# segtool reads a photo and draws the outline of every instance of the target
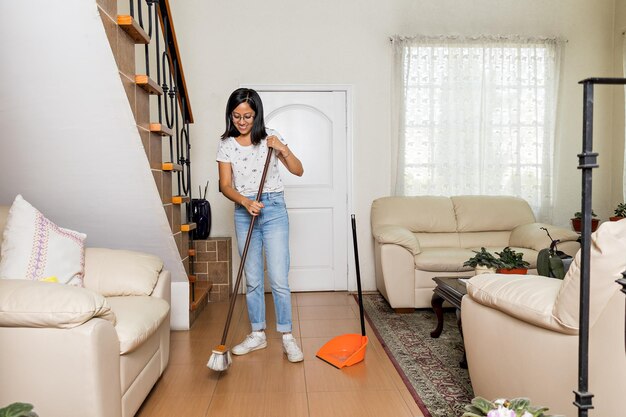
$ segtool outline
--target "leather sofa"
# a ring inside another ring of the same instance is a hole
[[[578,236],[575,232],[543,223],[537,223],[530,207],[524,199],[506,196],[459,196],[451,197],[430,196],[386,197],[375,200],[371,208],[371,223],[374,245],[377,288],[397,312],[430,307],[434,287],[433,276],[473,276],[473,268],[463,267],[463,263],[475,254],[471,251],[484,247],[491,252],[500,251],[507,246],[524,254],[524,259],[531,264],[531,270],[536,268],[537,251],[550,246],[550,240],[540,227],[548,228],[552,237],[561,241],[557,248],[573,256],[579,248]]]
[[[84,288],[55,283],[17,279],[0,279],[0,407],[16,402],[31,403],[38,415],[53,417],[79,416],[84,417],[129,417],[134,415],[167,365],[169,357],[170,274],[157,257],[137,252],[96,248],[86,248],[85,254]],[[0,237],[5,225],[9,207],[0,207]]]
[[[461,314],[465,347],[472,386],[475,394],[492,400],[498,398],[529,397],[534,405],[549,406],[549,414],[572,416],[577,415],[577,409],[572,403],[575,399],[573,392],[578,389],[579,297],[581,260],[579,252],[563,280],[536,276],[509,276],[498,274],[487,274],[474,277],[467,282],[468,295],[463,297]],[[592,416],[624,416],[623,392],[626,381],[626,368],[624,312],[626,298],[616,281],[626,269],[626,220],[603,223],[591,237],[590,274],[588,391],[594,395]]]

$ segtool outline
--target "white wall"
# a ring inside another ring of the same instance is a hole
[[[16,194],[20,193],[55,223],[87,234],[87,245],[138,250],[159,255],[172,273],[172,280],[187,283],[187,278],[155,185],[125,92],[95,2],[82,0],[19,2],[0,0],[0,49],[4,55],[0,63],[0,124],[2,128],[0,143],[0,163],[2,167],[0,194],[0,204],[10,205]],[[188,294],[173,301],[172,324],[183,329],[188,326]]]
[[[277,0],[232,2],[224,0],[211,1],[189,0],[171,4],[196,121],[193,132],[193,188],[209,179],[211,184],[209,196],[214,215],[212,236],[233,235],[232,204],[218,193],[215,154],[218,139],[224,128],[224,106],[230,92],[242,84],[348,84],[354,86],[354,165],[353,210],[358,218],[362,275],[365,290],[375,290],[372,238],[369,225],[370,206],[373,199],[390,194],[390,93],[392,52],[388,37],[394,34],[517,34],[537,36],[560,36],[568,40],[564,53],[556,152],[555,222],[564,226],[580,205],[580,174],[576,155],[581,148],[582,110],[582,88],[576,83],[589,76],[613,76],[613,0],[476,0],[464,2],[457,0],[390,0],[386,1],[354,0],[285,1]],[[595,150],[599,151],[601,168],[593,172],[596,184],[609,184],[615,162],[610,157],[612,149],[612,93],[599,88],[596,97]],[[595,186],[594,209],[604,218],[609,215],[611,187]]]

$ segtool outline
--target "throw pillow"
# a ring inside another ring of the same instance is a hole
[[[0,253],[0,278],[10,279],[40,280],[54,275],[60,283],[83,287],[84,263],[84,241],[87,235],[59,227],[51,221],[19,195],[15,199],[10,209],[3,235],[3,241]]]

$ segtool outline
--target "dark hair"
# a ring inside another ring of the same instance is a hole
[[[236,107],[245,102],[250,106],[255,113],[251,134],[251,141],[253,145],[258,145],[267,135],[264,120],[263,105],[260,97],[255,90],[246,88],[239,88],[232,93],[229,98],[227,103],[225,115],[226,127],[225,131],[221,136],[222,140],[231,137],[237,137],[241,134],[237,129],[232,121],[232,113]]]

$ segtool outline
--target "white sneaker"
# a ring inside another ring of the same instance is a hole
[[[232,348],[231,352],[236,355],[244,355],[252,351],[262,349],[267,347],[267,341],[266,336],[264,331],[254,331],[247,336],[244,341],[237,345]]]
[[[303,354],[297,344],[296,340],[292,334],[284,334],[282,339],[283,343],[283,350],[287,356],[288,360],[291,362],[299,362],[303,361]]]

